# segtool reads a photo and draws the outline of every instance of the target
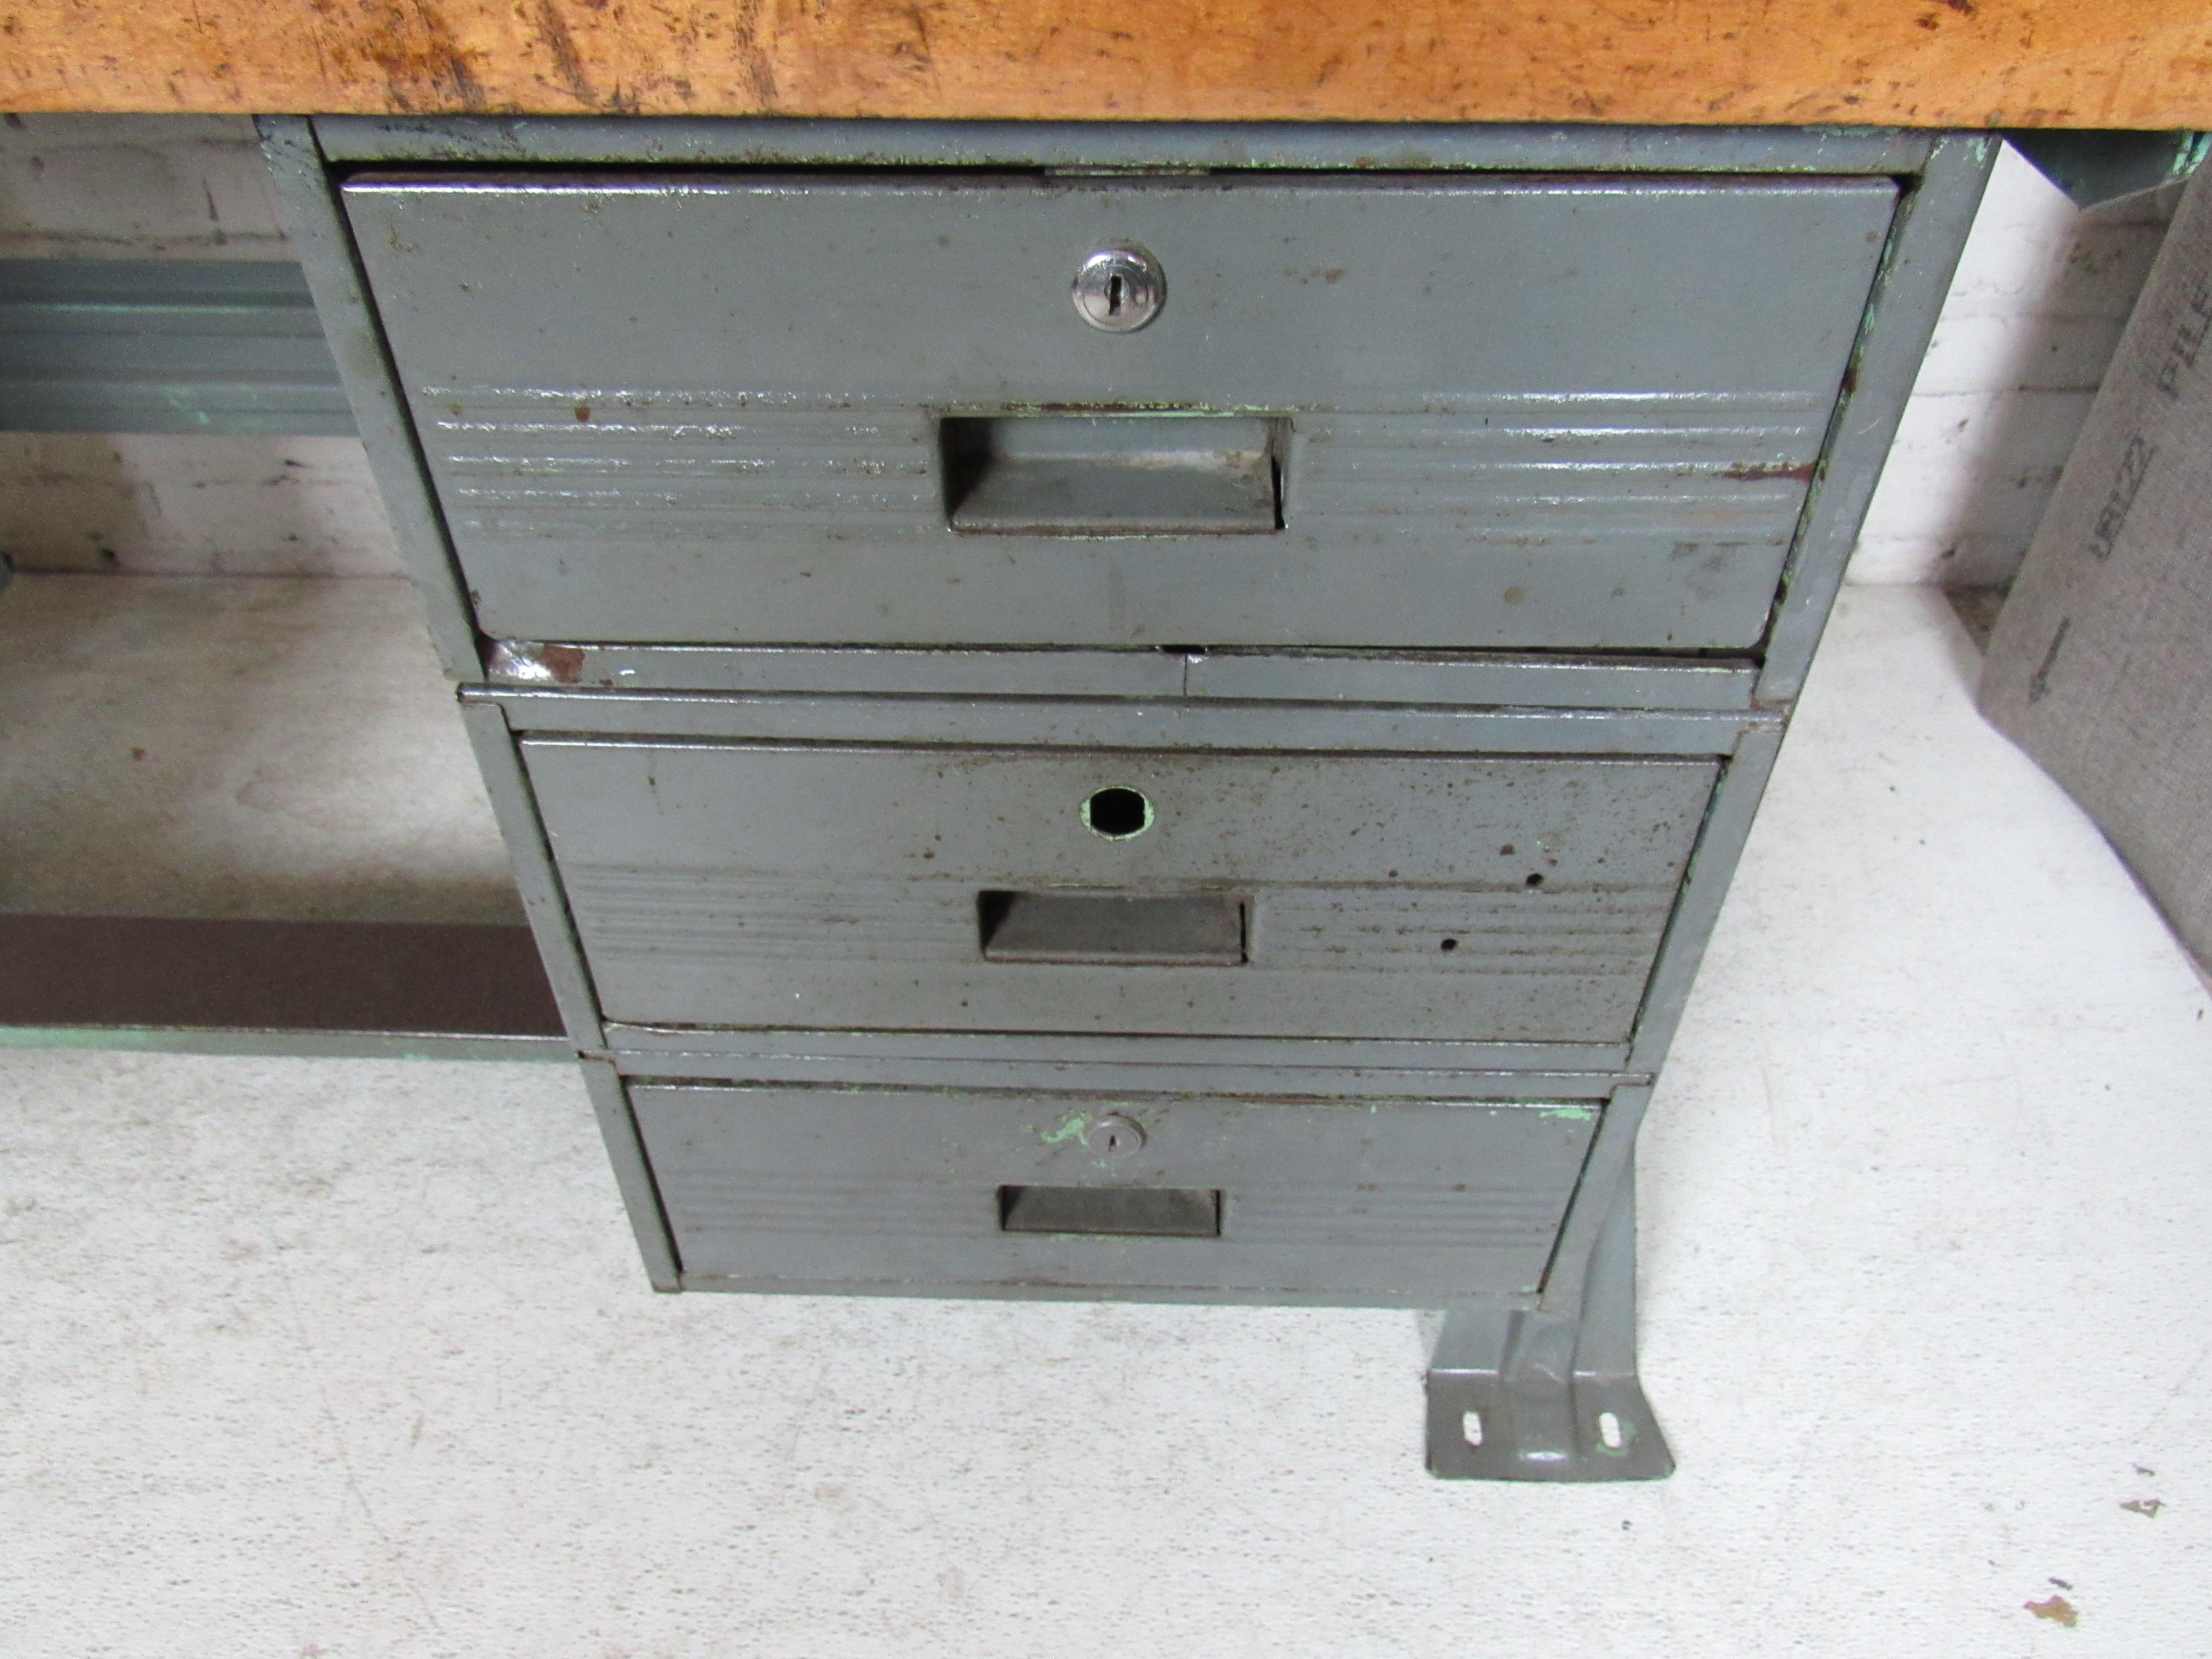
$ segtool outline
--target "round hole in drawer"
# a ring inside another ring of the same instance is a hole
[[[1155,815],[1152,802],[1139,791],[1124,787],[1108,787],[1096,791],[1085,800],[1079,811],[1083,823],[1095,834],[1109,840],[1129,839],[1152,827]]]

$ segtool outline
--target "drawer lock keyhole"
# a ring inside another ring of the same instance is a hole
[[[1143,1148],[1146,1139],[1144,1130],[1135,1120],[1119,1113],[1104,1114],[1091,1123],[1083,1135],[1084,1144],[1093,1155],[1103,1159],[1119,1161],[1133,1156]]]
[[[1102,838],[1118,841],[1133,838],[1152,827],[1155,815],[1152,803],[1141,792],[1124,787],[1109,787],[1096,791],[1083,801],[1079,813],[1083,825]]]
[[[1105,248],[1092,252],[1083,260],[1075,276],[1072,296],[1077,311],[1087,324],[1105,332],[1132,332],[1145,326],[1158,314],[1165,298],[1165,275],[1158,260],[1147,251],[1133,246]]]

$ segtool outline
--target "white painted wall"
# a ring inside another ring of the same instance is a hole
[[[177,258],[262,259],[289,258],[280,214],[249,118],[10,114],[0,116],[0,258]]]
[[[244,574],[398,575],[403,568],[357,440],[314,437],[211,437],[186,434],[50,434],[0,432],[0,547],[22,571]],[[283,259],[292,256],[251,121],[244,117],[123,117],[9,114],[0,118],[0,258],[114,258]]]
[[[0,432],[0,548],[21,571],[243,575],[392,576],[403,574],[401,560],[357,439],[304,436],[207,437],[190,434],[46,434]]]
[[[2016,571],[2077,435],[2164,233],[2172,202],[2153,193],[2082,213],[2010,147],[2005,148],[1979,212],[1850,566],[1850,580],[1875,583],[1938,582],[1949,586],[2003,586]]]
[[[1975,227],[1850,573],[1856,582],[1993,586],[2008,582],[2027,550],[2162,234],[2166,208],[2146,198],[2082,215],[2016,154],[2006,149]],[[401,569],[358,443],[349,440],[52,436],[0,433],[0,547],[23,569],[392,575]],[[288,250],[249,122],[242,118],[9,116],[0,118],[0,257],[283,258]]]

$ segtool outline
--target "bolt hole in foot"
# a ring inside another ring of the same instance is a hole
[[[1625,1449],[1626,1437],[1621,1421],[1614,1413],[1605,1412],[1599,1414],[1596,1424],[1599,1438],[1603,1448],[1607,1451],[1617,1452]]]
[[[1449,954],[1458,951],[1460,941],[1456,937],[1446,937],[1440,941],[1439,948],[1442,952]]]
[[[1109,787],[1097,790],[1085,799],[1080,810],[1081,820],[1086,828],[1106,840],[1126,840],[1141,834],[1153,824],[1155,815],[1152,803],[1139,791],[1122,787]]]
[[[1541,872],[1529,874],[1525,879],[1524,885],[1530,889],[1540,888],[1544,884],[1545,878]]]
[[[1466,1443],[1471,1447],[1480,1447],[1483,1443],[1483,1425],[1480,1412],[1469,1410],[1464,1413],[1462,1419],[1462,1432]]]

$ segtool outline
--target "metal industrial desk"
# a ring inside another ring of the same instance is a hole
[[[1672,1466],[1634,1377],[1632,1144],[1640,1115],[1995,151],[1990,139],[1874,129],[1054,125],[363,117],[264,123],[309,283],[474,737],[653,1282],[665,1287],[1353,1302],[1453,1309],[1431,1376],[1431,1466],[1442,1474],[1542,1480],[1650,1477]],[[2195,156],[2185,141],[2155,136],[2040,143],[2045,164],[2090,191],[2149,182]],[[939,113],[1032,113],[1063,35],[1034,42],[1030,81],[961,82],[932,32]],[[431,55],[376,59],[398,105],[425,64],[447,108],[499,105],[469,47],[442,37]],[[583,39],[548,8],[517,60],[549,52],[570,103],[605,105]],[[784,33],[737,55],[761,104],[782,108]],[[1184,99],[1185,113],[1248,114],[1263,74]],[[1334,113],[1325,64],[1269,113]],[[229,95],[283,104],[228,60],[204,71]],[[1917,24],[1929,36],[1989,27],[1965,6]]]

